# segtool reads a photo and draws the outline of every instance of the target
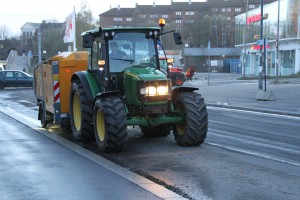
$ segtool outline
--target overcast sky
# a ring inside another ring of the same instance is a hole
[[[66,17],[70,14],[75,6],[76,13],[78,12],[81,6],[80,6],[83,1],[87,2],[90,8],[95,19],[98,19],[98,15],[109,10],[111,8],[116,8],[119,4],[121,8],[131,7],[135,7],[136,2],[140,5],[152,5],[154,1],[156,5],[170,5],[171,0],[0,0],[0,27],[7,26],[12,36],[19,36],[21,33],[20,28],[27,22],[31,22],[40,23],[44,20],[50,20],[54,19],[60,22],[64,22]],[[190,0],[172,0],[175,2],[187,2]],[[192,0],[192,2],[198,2],[204,0]]]

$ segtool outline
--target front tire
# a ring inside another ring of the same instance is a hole
[[[93,102],[88,99],[85,92],[82,84],[79,79],[75,79],[72,83],[70,95],[70,117],[71,127],[74,139],[82,141],[93,141],[94,139],[93,126],[92,122],[93,116]]]
[[[175,139],[178,145],[185,146],[198,146],[203,143],[206,137],[208,128],[208,115],[206,107],[204,100],[199,93],[190,92],[192,93],[180,93],[176,98],[175,103],[174,101],[175,106],[175,110],[179,113],[183,119],[182,122],[175,125],[173,131]]]
[[[101,151],[108,152],[115,152],[123,150],[126,146],[127,140],[127,131],[126,116],[124,104],[120,97],[114,96],[110,96],[97,100],[94,107],[94,129],[96,141],[98,147]]]

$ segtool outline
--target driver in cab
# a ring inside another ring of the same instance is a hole
[[[110,54],[110,58],[115,59],[125,59],[127,58],[127,54],[125,52],[118,49],[118,46],[116,42],[111,42],[110,45],[111,52]]]

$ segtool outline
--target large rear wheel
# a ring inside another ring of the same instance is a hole
[[[85,92],[83,87],[82,84],[79,79],[75,79],[72,83],[70,95],[70,119],[73,136],[76,140],[85,141],[93,141],[94,139],[93,124],[92,125],[93,113],[93,102],[88,99]]]
[[[115,152],[123,150],[125,148],[127,140],[127,131],[126,116],[124,104],[120,97],[116,96],[111,96],[96,100],[94,108],[94,128],[95,136],[98,147],[101,151],[110,152]]]
[[[175,139],[178,145],[185,146],[197,146],[203,143],[206,137],[208,128],[208,115],[206,107],[204,100],[199,93],[190,92],[192,93],[180,93],[176,98],[174,103],[175,105],[175,110],[180,114],[182,118],[182,122],[175,125],[173,131]]]

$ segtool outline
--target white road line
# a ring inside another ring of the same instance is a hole
[[[224,135],[226,134],[225,131],[223,133],[219,133],[211,132],[210,130],[209,135],[210,135],[218,137],[223,138],[228,141],[237,141],[239,144],[244,143],[248,144],[252,146],[257,146],[272,149],[278,150],[286,152],[293,154],[299,154],[300,156],[300,150],[297,150],[299,147],[292,145],[287,145],[284,143],[276,142],[259,138],[252,137],[243,135],[241,138],[235,137],[236,136]],[[255,140],[257,141],[252,141]]]
[[[300,121],[300,117],[294,116],[284,115],[272,113],[266,113],[254,111],[244,110],[228,108],[213,106],[207,106],[208,109],[213,110],[219,110],[230,111],[239,113],[254,114],[254,115],[267,116],[279,118],[298,120]]]
[[[245,154],[254,156],[268,159],[279,162],[292,165],[299,167],[300,167],[300,164],[295,162],[285,160],[272,156],[265,154],[252,151],[244,150],[235,147],[229,146],[224,146],[223,144],[219,144],[211,142],[204,142],[207,144],[218,147],[229,150]]]

